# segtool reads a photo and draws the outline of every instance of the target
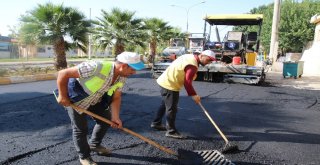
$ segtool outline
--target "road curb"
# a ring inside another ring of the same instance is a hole
[[[34,75],[20,76],[4,77],[0,77],[0,85],[4,85],[20,83],[31,82],[39,81],[52,80],[56,79],[57,75],[56,73],[52,74],[42,74]]]
[[[55,80],[57,76],[57,73],[53,73],[55,74],[44,74],[32,75],[20,76],[4,77],[0,77],[0,85],[5,85],[21,83],[30,82],[40,81],[51,80]],[[148,69],[150,69],[151,68],[150,64],[145,64],[145,68]]]

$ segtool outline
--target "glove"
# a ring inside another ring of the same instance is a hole
[[[192,98],[196,104],[199,104],[201,100],[200,96],[199,95],[196,95],[192,96]]]

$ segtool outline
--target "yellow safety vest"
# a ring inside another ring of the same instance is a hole
[[[107,78],[110,74],[110,72],[113,66],[113,62],[108,61],[105,61],[101,62],[97,62],[97,67],[93,74],[95,76],[91,76],[86,78],[79,78],[79,82],[82,87],[87,94],[91,95],[97,92],[104,84]],[[111,86],[107,92],[108,96],[112,96],[115,91],[119,88],[123,87],[124,84],[122,82],[118,82]]]
[[[198,69],[198,64],[196,59],[195,59],[194,55],[190,54],[186,54],[179,57],[174,61],[170,65],[161,75],[157,80],[157,83],[162,87],[169,90],[176,91],[180,91],[184,84],[185,75],[185,71],[184,70],[187,65],[193,65],[197,67]]]

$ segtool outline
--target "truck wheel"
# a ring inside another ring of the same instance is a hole
[[[262,73],[260,80],[256,85],[261,86],[263,86],[265,83],[266,78],[266,74],[264,73]]]
[[[197,76],[195,80],[196,81],[203,81],[204,77],[204,73],[203,72],[199,72],[198,71]]]
[[[155,73],[152,73],[152,78],[157,79],[160,75]]]

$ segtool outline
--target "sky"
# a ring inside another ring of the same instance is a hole
[[[171,26],[180,28],[184,33],[187,29],[187,19],[188,21],[188,31],[191,33],[203,33],[204,26],[204,22],[203,18],[207,15],[214,14],[236,14],[247,13],[253,8],[269,4],[274,2],[274,0],[49,0],[7,0],[6,2],[1,4],[0,11],[0,34],[3,36],[10,34],[9,27],[17,26],[19,22],[19,18],[28,11],[36,8],[38,4],[44,4],[48,2],[56,4],[62,4],[67,7],[73,7],[84,13],[88,18],[95,19],[101,16],[101,10],[110,11],[112,7],[117,7],[123,10],[136,11],[135,16],[141,18],[150,18],[154,17],[162,19]],[[228,28],[220,28],[220,36],[222,36],[226,33]]]

